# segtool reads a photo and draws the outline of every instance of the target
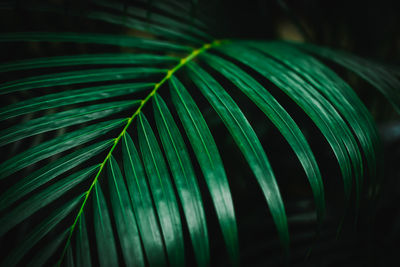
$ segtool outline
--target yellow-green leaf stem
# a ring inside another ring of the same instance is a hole
[[[195,58],[200,54],[209,49],[213,47],[221,45],[222,42],[220,40],[216,40],[211,43],[206,43],[201,47],[192,51],[189,55],[181,59],[178,64],[168,71],[162,80],[154,85],[154,87],[150,93],[141,101],[139,106],[136,110],[128,120],[125,126],[119,135],[114,140],[114,144],[110,149],[107,155],[101,164],[99,169],[88,190],[86,191],[83,202],[75,219],[70,229],[70,232],[65,246],[57,266],[60,266],[68,248],[74,231],[81,215],[82,215],[85,205],[94,187],[95,186],[102,171],[117,145],[121,139],[125,134],[128,128],[131,124],[134,119],[139,115],[142,109],[145,105],[155,94],[162,85],[177,71]]]

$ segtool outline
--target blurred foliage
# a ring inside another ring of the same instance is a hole
[[[352,209],[345,215],[342,232],[337,236],[337,229],[343,218],[340,207],[344,205],[338,167],[332,164],[333,156],[326,143],[307,117],[294,105],[287,107],[291,114],[300,114],[295,116],[316,154],[326,185],[329,215],[320,233],[315,234],[316,218],[311,192],[300,166],[284,140],[270,122],[257,120],[262,114],[252,106],[245,113],[254,119],[254,126],[262,143],[268,144],[269,157],[276,173],[286,201],[292,240],[291,266],[396,266],[397,249],[400,245],[400,167],[398,163],[400,156],[400,119],[386,100],[369,85],[353,74],[328,62],[331,68],[348,81],[372,113],[382,136],[385,155],[385,177],[380,197],[376,203],[362,203],[360,218],[355,226]],[[400,2],[384,0],[350,1],[328,1],[306,0],[276,1],[202,0],[193,2],[192,17],[204,19],[217,36],[221,32],[227,33],[227,38],[262,39],[279,39],[305,41],[340,49],[393,66],[400,66]],[[270,215],[265,213],[265,201],[254,179],[242,179],[250,172],[243,158],[238,158],[234,163],[226,162],[228,175],[231,179],[232,194],[238,199],[235,203],[240,234],[241,257],[246,266],[276,266],[282,264],[281,252]],[[84,14],[90,6],[89,1],[52,0],[47,2],[64,8],[65,15],[35,13],[24,8],[25,1],[18,1],[12,10],[0,10],[0,32],[33,31],[37,30],[114,33],[121,33],[143,37],[143,32],[131,31],[104,23],[90,21],[67,15],[72,11]],[[47,43],[31,42],[1,45],[0,61],[5,62],[11,60],[50,56],[104,52],[131,52],[135,50],[124,48],[119,49],[85,44]],[[230,155],[237,155],[237,148],[232,146],[233,141],[210,110],[203,113],[208,123],[217,129],[215,139],[222,146],[221,150]],[[226,266],[227,262],[222,238],[216,238],[211,247],[212,254],[216,259],[213,266]],[[2,99],[3,105],[13,103],[39,95],[41,91],[23,92],[12,98]],[[209,224],[210,236],[220,236],[218,225]],[[0,76],[2,82],[20,77],[16,76]],[[10,153],[17,154],[22,148],[16,145]],[[282,96],[281,101],[286,104],[290,102]],[[207,197],[204,204],[211,206]],[[242,105],[250,106],[244,99]],[[41,140],[31,140],[35,144]],[[2,242],[1,249],[7,246]]]

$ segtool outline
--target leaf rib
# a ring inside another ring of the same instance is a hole
[[[171,69],[167,71],[167,73],[161,81],[155,84],[151,92],[141,101],[139,106],[136,110],[128,120],[125,126],[119,135],[114,139],[114,143],[110,149],[107,155],[101,164],[99,169],[89,188],[84,195],[84,199],[77,215],[70,229],[70,232],[67,241],[57,265],[60,266],[69,246],[74,231],[88,199],[94,186],[95,186],[102,171],[117,145],[121,139],[125,134],[132,122],[140,113],[145,104],[154,96],[159,88],[167,81],[171,78],[174,73],[191,61],[200,54],[209,49],[218,46],[222,43],[220,40],[216,40],[211,43],[207,43],[197,49],[192,50],[192,52],[187,56],[181,59],[177,65]]]

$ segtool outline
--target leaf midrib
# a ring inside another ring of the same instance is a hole
[[[134,119],[140,114],[141,110],[144,106],[156,93],[159,88],[177,71],[200,54],[207,50],[222,44],[221,40],[214,40],[213,42],[205,44],[199,48],[195,49],[187,56],[181,59],[178,64],[171,69],[167,71],[167,73],[161,81],[155,84],[151,92],[141,101],[140,105],[128,120],[125,126],[117,138],[114,139],[114,144],[110,149],[107,155],[101,164],[99,169],[88,190],[86,191],[84,200],[76,217],[72,226],[71,226],[69,235],[67,241],[57,265],[59,267],[61,264],[71,241],[72,236],[76,227],[78,221],[83,212],[83,210],[93,188],[96,184],[101,173],[108,160],[111,156],[113,152],[120,140],[124,135]]]

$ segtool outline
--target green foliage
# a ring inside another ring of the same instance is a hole
[[[289,254],[290,238],[285,207],[273,168],[261,141],[230,88],[236,88],[266,115],[283,136],[301,163],[313,193],[319,224],[323,223],[326,213],[324,184],[316,158],[301,127],[267,87],[267,79],[297,104],[312,121],[330,145],[339,165],[344,183],[345,198],[349,201],[355,179],[357,206],[363,189],[365,169],[373,179],[379,176],[381,151],[378,134],[371,115],[350,86],[322,62],[319,57],[331,60],[354,72],[377,88],[392,104],[396,112],[400,111],[400,81],[384,66],[350,55],[314,45],[274,41],[214,40],[197,19],[186,19],[185,7],[173,2],[149,1],[149,8],[126,6],[120,2],[96,0],[94,9],[85,13],[86,19],[122,26],[147,33],[147,37],[89,33],[49,32],[4,33],[0,35],[0,42],[8,43],[29,41],[87,43],[131,48],[133,52],[73,55],[21,60],[0,64],[0,73],[23,73],[29,70],[51,70],[46,74],[37,74],[0,83],[0,95],[10,95],[39,90],[40,95],[0,108],[0,119],[10,124],[0,131],[0,146],[8,148],[12,143],[24,141],[29,137],[47,133],[42,142],[8,158],[0,166],[0,179],[10,181],[10,186],[0,195],[0,235],[4,235],[42,210],[49,208],[56,210],[50,216],[41,218],[38,226],[30,230],[25,240],[4,259],[2,266],[14,266],[26,258],[35,266],[43,265],[51,259],[61,264],[87,266],[99,262],[101,266],[116,266],[124,261],[127,266],[184,266],[186,246],[182,229],[188,229],[197,264],[202,267],[210,265],[210,239],[203,195],[199,182],[203,178],[209,192],[232,266],[240,263],[237,223],[228,176],[210,125],[205,120],[201,95],[218,115],[246,161],[264,196],[285,252]],[[25,6],[37,12],[62,12],[54,6]],[[29,251],[43,239],[47,242],[40,254],[30,258]],[[40,168],[21,178],[15,174],[39,163]],[[26,114],[34,114],[35,118],[26,121],[16,120]],[[48,133],[58,129],[69,129],[57,137]],[[153,104],[153,110],[142,111]],[[61,66],[69,71],[56,71]],[[56,110],[55,114],[46,114],[50,110]],[[74,69],[83,66],[87,69]]]

